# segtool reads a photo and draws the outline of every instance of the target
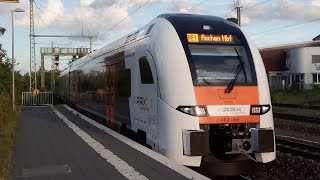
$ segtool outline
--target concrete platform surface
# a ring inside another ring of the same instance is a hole
[[[96,180],[103,179],[190,179],[188,177],[146,155],[143,153],[87,122],[83,120],[77,115],[72,113],[63,106],[59,105],[53,108],[49,106],[37,107],[25,107],[21,113],[18,125],[16,145],[13,157],[12,179],[26,179],[39,180],[47,179],[51,180],[62,179],[77,179],[75,180],[90,179]],[[196,175],[197,179],[202,177]]]

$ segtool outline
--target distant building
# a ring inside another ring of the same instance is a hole
[[[320,84],[320,35],[313,39],[313,41],[301,43],[283,45],[259,49],[268,74],[270,88],[277,89],[282,89],[291,87],[295,86],[301,89],[311,89],[314,84]]]

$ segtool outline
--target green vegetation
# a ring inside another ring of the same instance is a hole
[[[271,93],[272,103],[293,104],[306,105],[320,105],[320,90],[319,86],[314,86],[312,90],[300,90],[296,89],[282,90],[271,90]]]
[[[12,112],[11,105],[10,96],[6,95],[1,95],[0,98],[0,151],[0,179],[9,179],[9,174],[11,162],[11,159],[15,142],[16,126],[17,125],[18,113],[16,112]]]
[[[13,150],[15,143],[15,138],[17,122],[19,115],[19,106],[21,102],[21,98],[22,92],[29,92],[29,74],[21,75],[19,71],[15,71],[15,81],[16,109],[17,109],[14,113],[12,110],[12,73],[11,60],[8,56],[6,50],[2,49],[0,44],[0,180],[9,179],[10,173],[11,158]],[[41,88],[40,81],[40,67],[37,73],[37,86],[40,91],[45,91],[51,88],[51,71],[46,71],[45,76],[46,88]],[[0,37],[5,33],[5,29],[0,26]],[[55,74],[56,78],[60,72],[56,72]]]
[[[18,111],[14,112],[12,110],[12,103],[11,98],[12,100],[11,92],[12,92],[11,88],[12,82],[11,75],[12,77],[11,65],[11,61],[8,57],[6,52],[4,49],[0,49],[0,180],[9,179],[10,173],[11,158],[12,156],[13,150],[15,143],[15,139],[17,120],[19,115]],[[19,72],[15,72],[16,80],[16,91],[17,96],[16,101],[21,103],[21,92],[25,90],[25,76],[22,76]],[[5,32],[3,31],[0,36]]]

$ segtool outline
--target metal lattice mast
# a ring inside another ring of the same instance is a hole
[[[237,3],[236,10],[237,8],[237,15],[238,25],[241,26],[241,10],[242,6],[240,4],[240,0],[238,0]]]
[[[34,27],[34,19],[33,2],[35,0],[30,0],[30,92],[31,92],[35,89],[37,89],[37,85],[36,68],[35,49],[35,44]]]

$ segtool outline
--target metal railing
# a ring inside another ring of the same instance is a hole
[[[39,94],[35,95],[34,93],[30,92],[22,92],[22,105],[28,106],[29,105],[44,105],[53,104],[53,92],[40,92]]]

